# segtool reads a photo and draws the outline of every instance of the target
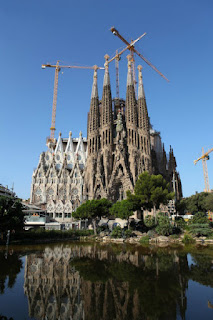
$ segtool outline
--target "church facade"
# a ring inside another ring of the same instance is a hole
[[[142,67],[138,65],[138,97],[136,98],[131,65],[131,55],[128,56],[128,66],[126,96],[126,100],[112,99],[108,62],[109,56],[105,55],[105,70],[102,97],[99,101],[97,78],[97,69],[94,70],[93,84],[87,126],[87,139],[80,134],[78,139],[73,139],[70,132],[69,139],[63,139],[60,135],[54,148],[41,154],[38,166],[33,174],[31,190],[31,203],[44,203],[50,216],[60,222],[70,220],[71,214],[83,201],[92,199],[107,198],[114,202],[125,199],[127,190],[133,191],[138,177],[142,172],[147,171],[151,174],[162,174],[169,183],[171,190],[175,190],[177,199],[182,196],[181,181],[176,168],[176,161],[171,147],[167,156],[159,133],[151,127],[147,107],[142,77]]]

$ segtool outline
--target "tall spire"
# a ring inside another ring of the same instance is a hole
[[[109,61],[108,63],[109,56],[107,55],[105,55],[105,72],[103,86],[102,102],[101,107],[101,124],[102,128],[106,126],[112,125],[112,102],[111,91],[109,73]]]
[[[94,70],[93,83],[92,90],[91,99],[94,98],[98,98],[98,94],[97,79],[97,73],[98,67],[96,66],[94,66]]]
[[[139,98],[143,98],[145,99],[144,87],[143,86],[142,71],[142,67],[140,64],[138,67],[138,73],[139,71],[138,76],[139,80],[138,91],[138,100]]]
[[[140,129],[143,129],[148,132],[149,130],[149,121],[147,108],[145,96],[143,84],[142,75],[142,66],[139,65],[138,68],[138,77],[139,81],[138,92],[138,125]]]
[[[105,64],[104,67],[105,65],[105,70],[104,81],[103,86],[110,85],[109,70],[109,64],[108,59],[109,61],[109,55],[106,54],[104,57],[106,61],[105,60]]]
[[[96,65],[94,68],[93,84],[92,89],[91,99],[90,110],[88,118],[88,125],[89,123],[88,130],[88,134],[90,131],[90,133],[95,131],[98,129],[99,125],[99,100],[98,96],[97,77],[97,71],[98,67]]]
[[[128,67],[127,82],[127,86],[132,85],[133,85],[133,80],[132,71],[131,62],[132,56],[130,55],[127,56],[128,62]]]
[[[137,103],[135,97],[135,93],[133,80],[132,73],[131,62],[132,56],[130,55],[127,56],[128,62],[128,67],[127,82],[126,101],[125,115],[126,121],[127,124],[132,125],[137,127],[137,110],[136,105]]]

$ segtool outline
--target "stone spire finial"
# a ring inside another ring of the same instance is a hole
[[[72,131],[70,131],[69,134],[70,138],[72,135]]]
[[[97,79],[97,72],[98,68],[95,64],[94,69],[93,82],[92,91],[91,98],[98,98],[98,94]]]
[[[109,55],[107,54],[104,56],[105,60],[105,65],[104,63],[105,68],[105,72],[103,86],[110,85],[109,70],[109,64],[108,59],[109,61]]]
[[[82,137],[82,131],[80,131],[79,136]]]
[[[59,134],[60,138],[62,134],[60,131]]]
[[[142,66],[140,65],[136,68],[138,68],[138,76],[139,80],[138,89],[138,99],[141,98],[145,98],[144,87],[143,87],[142,72]]]
[[[130,55],[127,56],[128,62],[128,67],[127,82],[127,86],[132,85],[133,85],[132,69],[132,63],[131,65],[132,56]]]

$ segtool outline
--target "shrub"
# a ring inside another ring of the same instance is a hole
[[[190,224],[205,224],[209,223],[208,219],[206,215],[207,214],[203,212],[200,212],[196,213],[190,221]]]
[[[149,243],[149,236],[147,235],[142,237],[141,238],[139,242],[142,244],[145,243]]]
[[[212,233],[212,229],[210,228],[209,224],[200,224],[196,223],[198,224],[191,224],[189,227],[189,231],[192,235],[200,237],[198,236],[208,236]]]
[[[120,226],[116,226],[111,233],[111,237],[114,238],[122,238],[122,230]]]
[[[144,222],[145,226],[149,228],[153,228],[155,225],[155,218],[149,215],[147,217],[146,215]]]
[[[185,234],[182,240],[183,243],[185,244],[194,243],[195,241],[192,237],[191,235],[187,234]]]
[[[171,234],[172,232],[172,226],[171,226],[169,218],[166,216],[159,216],[158,219],[158,224],[155,230],[156,230],[156,232],[160,235],[166,236]]]
[[[169,236],[171,237],[169,238],[174,239],[179,239],[179,238],[178,234],[173,234]]]
[[[175,224],[179,229],[184,230],[185,230],[187,224],[185,220],[181,217],[175,217]]]
[[[132,233],[132,230],[130,229],[126,229],[128,230],[125,230],[124,234],[126,238],[127,238],[131,237]]]

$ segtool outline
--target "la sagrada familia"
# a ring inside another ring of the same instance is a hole
[[[126,193],[129,189],[132,193],[138,177],[142,172],[147,171],[151,174],[161,174],[170,184],[171,190],[175,190],[177,199],[182,196],[181,182],[179,174],[176,169],[176,160],[171,147],[167,156],[159,133],[152,128],[149,119],[142,77],[142,67],[138,65],[138,98],[136,99],[131,63],[131,55],[128,56],[128,66],[127,79],[126,100],[118,99],[112,99],[108,64],[109,56],[106,54],[102,99],[99,100],[97,80],[97,67],[94,71],[90,108],[88,115],[87,130],[87,139],[82,137],[82,133],[79,134],[79,138],[72,138],[71,131],[68,138],[61,138],[61,132],[54,147],[41,154],[37,169],[33,173],[31,191],[31,203],[45,205],[49,216],[59,221],[69,222],[72,213],[84,200],[93,199],[107,198],[115,202],[126,198]]]

